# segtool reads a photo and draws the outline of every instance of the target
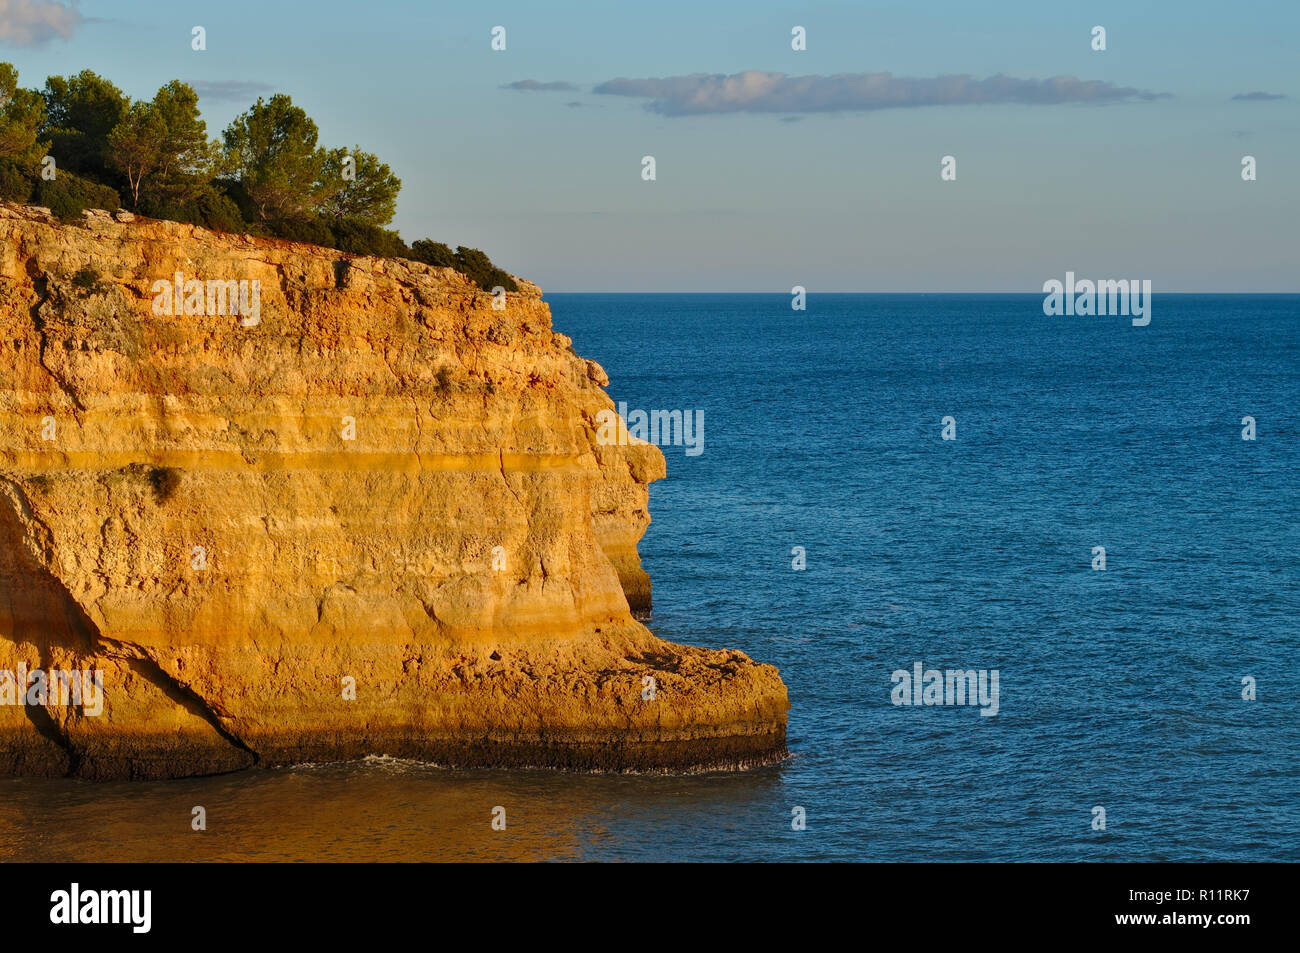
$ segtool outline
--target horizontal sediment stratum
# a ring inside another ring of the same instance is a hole
[[[746,767],[784,758],[787,695],[776,669],[736,651],[692,648],[659,640],[635,619],[650,608],[650,583],[635,548],[649,523],[648,484],[664,475],[664,456],[649,444],[600,445],[596,414],[612,408],[606,374],[555,331],[538,287],[521,281],[503,308],[458,271],[101,212],[62,225],[41,208],[0,204],[0,707],[0,773],[97,778],[161,778],[383,754],[459,766],[537,766],[616,771]],[[256,321],[188,282],[257,282]],[[179,272],[181,295],[162,292]]]

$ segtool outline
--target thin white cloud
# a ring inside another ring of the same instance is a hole
[[[42,45],[57,37],[65,39],[69,38],[84,19],[78,10],[66,3],[49,0],[0,0],[0,44],[19,47],[32,47]]]
[[[1014,78],[1000,74],[984,79],[955,75],[921,78],[896,77],[890,73],[871,73],[795,76],[775,72],[747,71],[735,74],[697,74],[675,77],[635,79],[617,78],[595,86],[593,93],[648,98],[647,109],[668,116],[742,112],[786,114],[861,111],[929,106],[1009,103],[1044,105],[1070,103],[1097,104],[1156,99],[1168,96],[1095,80],[1087,81],[1070,76],[1057,76],[1042,80]]]
[[[561,81],[545,82],[530,79],[526,79],[506,84],[501,88],[525,91],[576,91],[577,87],[571,83]]]

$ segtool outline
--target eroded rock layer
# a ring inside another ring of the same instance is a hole
[[[785,755],[786,692],[776,670],[735,651],[708,651],[660,641],[633,617],[649,608],[650,588],[635,549],[649,522],[648,483],[664,475],[664,458],[653,445],[599,446],[596,413],[613,407],[603,369],[575,354],[534,285],[507,296],[505,310],[455,271],[277,241],[219,234],[189,226],[88,213],[83,224],[61,225],[31,207],[0,207],[0,773],[153,778],[382,754],[459,765],[529,765],[618,770],[746,766]],[[159,313],[155,282],[259,282],[258,321],[229,314]],[[102,704],[37,689],[28,672],[100,671]]]

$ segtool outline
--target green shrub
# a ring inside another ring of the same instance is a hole
[[[268,231],[274,236],[285,240],[302,242],[327,247],[333,247],[333,236],[327,224],[318,218],[279,219],[268,226]]]
[[[203,194],[197,201],[197,208],[204,226],[217,231],[232,233],[248,233],[249,226],[236,203],[224,193],[215,189],[211,189]]]
[[[112,213],[121,207],[120,195],[113,189],[65,171],[59,171],[56,178],[51,180],[37,180],[37,197],[40,204],[49,208],[54,215],[64,221],[77,220],[85,209],[102,209]]]
[[[208,185],[195,197],[185,201],[161,199],[152,196],[140,202],[140,213],[158,219],[188,223],[223,232],[234,233],[245,233],[249,231],[249,227],[235,202],[221,191]]]
[[[484,252],[460,245],[454,253],[446,244],[422,238],[411,244],[411,258],[434,266],[451,267],[468,277],[485,291],[499,286],[508,291],[518,291],[517,285],[510,275],[493,264]]]
[[[345,219],[334,224],[331,230],[333,238],[332,247],[352,254],[393,258],[406,258],[410,256],[411,251],[396,232],[374,225],[354,220]]]
[[[429,265],[439,267],[457,267],[457,260],[455,254],[450,247],[445,244],[427,239],[420,239],[411,244],[411,258]]]
[[[499,286],[508,291],[518,291],[518,285],[508,273],[494,265],[480,286],[489,291]]]
[[[477,249],[458,246],[456,252],[456,268],[485,290],[490,290],[498,285],[508,291],[517,291],[517,285],[508,274],[493,264],[485,253]]]
[[[80,292],[82,297],[94,294],[101,294],[106,292],[109,286],[103,281],[99,273],[94,269],[87,267],[80,270],[72,277],[72,285]]]
[[[249,196],[247,190],[240,181],[220,177],[213,180],[211,184],[216,192],[232,202],[243,221],[249,223],[248,230],[257,234],[262,230],[252,223],[260,223],[260,217],[256,206]]]
[[[26,203],[30,202],[34,193],[34,180],[31,176],[23,172],[16,163],[6,160],[0,160],[0,199],[18,203]]]

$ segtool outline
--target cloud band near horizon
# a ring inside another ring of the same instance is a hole
[[[1042,80],[1020,79],[999,74],[981,80],[961,74],[924,78],[895,77],[892,73],[869,73],[797,76],[753,70],[730,75],[706,74],[660,78],[616,78],[595,86],[593,93],[650,99],[645,108],[668,117],[741,112],[760,113],[824,113],[951,105],[1010,104],[1049,105],[1071,103],[1104,104],[1165,98],[1171,94],[1150,92],[1097,80],[1081,80],[1072,76],[1057,76]]]
[[[559,81],[549,82],[541,82],[531,79],[526,79],[503,85],[501,88],[523,91],[576,91],[578,87],[568,82]]]
[[[1254,91],[1248,93],[1238,94],[1231,97],[1231,101],[1273,101],[1288,98],[1283,94],[1275,94],[1262,91]]]

